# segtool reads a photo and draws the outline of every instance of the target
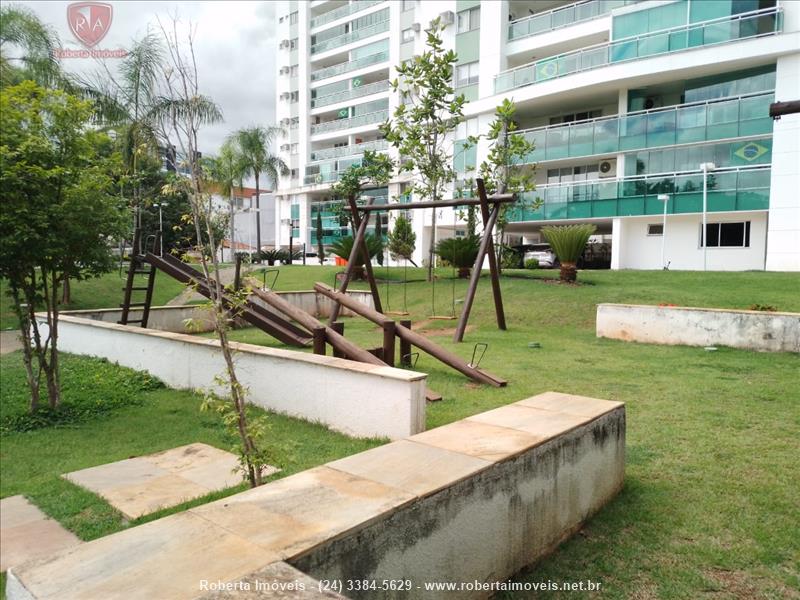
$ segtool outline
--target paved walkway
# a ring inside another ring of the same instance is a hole
[[[11,353],[22,348],[22,344],[19,338],[21,334],[16,330],[8,330],[6,331],[0,331],[0,355]]]
[[[0,500],[0,571],[5,571],[10,567],[20,565],[27,561],[56,553],[81,543],[80,539],[64,528],[56,521],[48,517],[21,494]]]

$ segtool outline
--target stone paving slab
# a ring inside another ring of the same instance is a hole
[[[381,515],[413,500],[414,496],[378,482],[322,466],[305,471],[239,494],[191,509],[191,512],[262,547],[272,550],[283,559],[311,549],[320,543],[356,526],[364,524]]]
[[[171,507],[212,492],[238,485],[242,482],[241,475],[234,471],[238,465],[238,458],[233,454],[202,443],[194,443],[154,454],[118,461],[65,474],[63,477],[100,495],[129,519],[134,519],[161,509]],[[267,476],[277,472],[277,468],[271,467],[266,471]]]
[[[598,417],[624,404],[620,402],[603,400],[589,397],[555,392],[546,392],[515,403],[517,405],[588,417]]]
[[[529,407],[515,403],[469,417],[467,420],[519,430],[538,437],[543,441],[547,440],[562,434],[566,431],[588,422],[593,418],[578,415],[574,415]]]
[[[43,557],[80,544],[81,540],[45,514],[21,495],[0,499],[0,571],[5,571],[9,568],[37,558]]]
[[[490,461],[406,440],[400,440],[327,464],[332,468],[388,485],[419,496],[431,494],[491,465]]]

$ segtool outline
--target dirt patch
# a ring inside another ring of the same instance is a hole
[[[417,330],[418,333],[427,337],[448,336],[453,336],[456,332],[456,328],[455,327],[451,328],[441,328],[421,330]],[[464,333],[468,333],[474,330],[474,326],[468,324]]]
[[[799,594],[776,582],[767,580],[744,571],[717,569],[704,570],[704,575],[714,582],[720,589],[711,591],[706,597],[717,598],[728,598],[747,599],[771,596],[770,591],[777,593],[780,598],[800,598]]]

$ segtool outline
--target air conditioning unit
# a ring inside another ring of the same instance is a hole
[[[290,67],[288,66],[282,66],[280,70],[280,74],[283,75],[288,74],[290,71]]]
[[[662,106],[662,100],[660,96],[650,96],[645,99],[644,104],[644,109],[647,110],[660,107]]]
[[[452,25],[455,21],[455,13],[452,11],[447,11],[440,13],[439,17],[442,25]]]
[[[280,146],[280,150],[283,151],[289,151],[290,149],[290,145],[288,144],[284,144]]]
[[[282,40],[279,46],[280,49],[282,49],[290,46],[290,41],[289,39],[286,39]]]
[[[289,98],[290,97],[290,93],[289,92],[285,92],[281,94],[280,97],[281,100],[285,100]]]
[[[600,178],[615,178],[617,169],[617,163],[616,159],[609,159],[609,160],[600,161],[598,169]]]
[[[420,23],[413,23],[412,26],[412,30],[415,32],[419,32],[421,31],[421,27]]]

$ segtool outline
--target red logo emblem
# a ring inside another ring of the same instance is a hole
[[[102,40],[106,35],[111,24],[113,11],[111,4],[96,2],[79,2],[68,5],[67,10],[67,17],[69,26],[75,37],[87,47],[91,48]]]

